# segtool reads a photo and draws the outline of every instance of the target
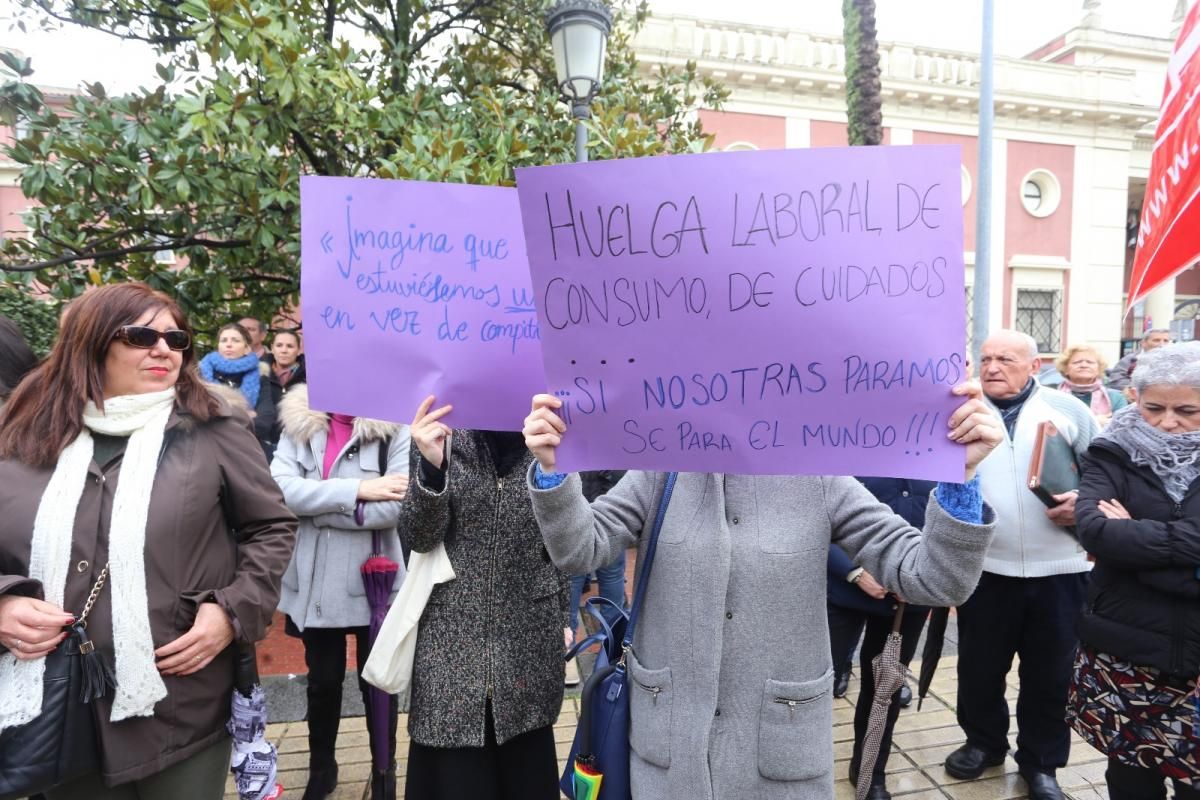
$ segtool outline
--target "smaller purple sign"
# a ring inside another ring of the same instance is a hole
[[[411,421],[420,402],[430,394],[455,407],[446,421],[454,427],[519,431],[533,395],[545,389],[539,337],[516,190],[510,188],[356,178],[308,177],[301,178],[301,224],[302,306],[309,391],[315,409],[403,422]]]

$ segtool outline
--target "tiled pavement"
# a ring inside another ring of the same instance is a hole
[[[893,751],[889,764],[889,788],[895,797],[910,800],[1001,800],[1026,797],[1024,782],[1017,776],[1016,765],[1010,757],[1002,766],[989,769],[979,780],[964,782],[949,777],[941,766],[945,756],[962,741],[953,710],[956,686],[955,656],[942,660],[930,694],[919,713],[915,705],[903,711],[897,724]],[[363,717],[343,719],[337,748],[341,782],[333,796],[336,800],[360,800],[366,792],[371,756]],[[268,729],[269,738],[280,746],[279,777],[285,788],[284,798],[299,798],[307,778],[306,722],[273,723]],[[1108,800],[1104,782],[1105,758],[1075,737],[1073,741],[1069,766],[1059,772],[1059,780],[1070,799],[1077,800]],[[834,701],[835,800],[850,800],[855,795],[846,775],[852,740],[853,703],[857,693],[857,681],[853,681],[847,697]],[[560,761],[566,758],[577,717],[578,697],[569,694],[554,730]],[[401,798],[406,767],[407,738],[406,719],[400,719],[398,747]],[[1015,708],[1016,667],[1009,677],[1009,704]],[[235,797],[230,786],[226,797]]]

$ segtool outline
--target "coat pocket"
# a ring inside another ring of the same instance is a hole
[[[627,656],[629,675],[630,731],[629,737],[632,750],[645,761],[664,769],[670,767],[673,692],[670,668],[650,669],[643,667],[631,651]]]
[[[831,694],[833,674],[831,669],[818,679],[801,682],[766,680],[760,715],[758,750],[759,772],[765,779],[779,781],[799,781],[817,778],[830,770],[833,763]]]

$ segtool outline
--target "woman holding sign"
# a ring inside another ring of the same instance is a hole
[[[422,402],[411,427],[410,489],[398,524],[401,537],[416,552],[427,552],[444,542],[456,579],[434,587],[418,626],[409,718],[410,745],[405,796],[425,800],[558,800],[557,761],[552,726],[561,708],[564,685],[564,629],[567,624],[567,582],[546,553],[524,482],[532,460],[520,432],[452,430],[442,421],[452,406],[432,410],[433,396]]]
[[[626,654],[631,684],[630,775],[635,798],[723,798],[753,796],[824,800],[833,796],[832,672],[826,612],[826,553],[834,541],[884,585],[912,602],[951,606],[967,598],[977,582],[993,528],[991,511],[984,505],[974,469],[1002,438],[998,420],[985,408],[977,383],[954,388],[966,400],[949,419],[948,437],[966,446],[967,484],[939,484],[930,499],[923,536],[850,477],[760,476],[680,473],[663,523],[632,650]],[[627,547],[638,547],[641,560],[666,478],[664,474],[630,472],[614,490],[589,506],[581,494],[578,476],[556,473],[556,449],[566,433],[555,396],[537,395],[523,432],[537,462],[528,479],[534,509],[550,556],[565,572],[582,573],[609,562]]]

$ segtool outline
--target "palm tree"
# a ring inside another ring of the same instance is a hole
[[[875,19],[875,0],[843,0],[846,89],[849,145],[878,145],[882,143],[882,102],[879,57]]]

